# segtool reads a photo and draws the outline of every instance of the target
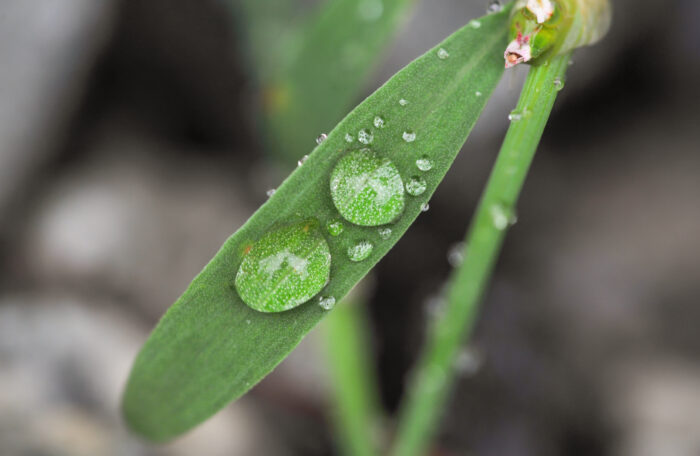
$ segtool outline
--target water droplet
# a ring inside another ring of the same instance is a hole
[[[342,222],[339,220],[333,220],[328,222],[326,227],[328,232],[331,236],[337,236],[341,234],[344,230],[344,226]]]
[[[389,238],[390,237],[392,233],[392,229],[388,227],[383,227],[378,229],[378,233],[380,237],[380,238],[385,240]]]
[[[323,296],[319,297],[319,303],[318,301],[319,306],[325,310],[330,310],[335,306],[336,302],[336,301],[335,297],[331,296]]]
[[[405,106],[409,103],[408,100],[402,98],[402,99],[399,100],[399,105],[404,106]]]
[[[446,301],[442,295],[433,295],[428,298],[425,304],[425,310],[427,317],[431,319],[435,319],[439,318],[443,316],[446,308]]]
[[[426,202],[421,205],[421,212],[427,212],[430,208],[430,207],[429,203]]]
[[[276,191],[277,190],[273,188],[266,191],[266,194],[268,198],[274,195]]]
[[[373,141],[374,137],[371,131],[370,131],[363,129],[358,132],[358,141],[363,144],[367,145],[371,143]]]
[[[298,162],[298,166],[302,166],[306,161],[309,157],[308,155],[304,155]]]
[[[343,217],[352,223],[362,226],[376,226],[388,224],[393,221],[404,211],[404,189],[403,182],[397,168],[389,159],[380,157],[369,149],[361,149],[350,153],[341,159],[332,171],[330,182],[331,195],[335,206]]]
[[[425,172],[431,170],[433,166],[433,163],[427,155],[425,155],[420,158],[416,160],[416,165],[418,169]]]
[[[383,128],[385,124],[385,122],[383,118],[379,116],[376,116],[374,119],[373,123],[376,128]]]
[[[347,251],[348,256],[351,261],[358,262],[362,261],[369,257],[369,256],[373,250],[373,245],[370,241],[363,240],[349,247]]]
[[[522,120],[523,116],[521,112],[516,110],[512,110],[508,117],[508,119],[512,122],[517,122],[521,120]]]
[[[509,211],[505,206],[498,204],[494,204],[490,209],[491,218],[495,228],[499,230],[503,230],[517,222],[517,216],[511,211]]]
[[[553,80],[553,84],[554,86],[556,91],[561,91],[564,87],[564,82],[561,77],[557,77]]]
[[[487,13],[491,14],[492,13],[496,13],[502,11],[503,7],[500,2],[501,1],[495,0],[493,0],[489,2],[487,9]]]
[[[472,28],[475,29],[479,29],[481,26],[482,25],[480,21],[478,20],[471,20],[468,25]]]
[[[568,66],[573,66],[575,62],[573,61],[575,60],[570,59],[568,62]]]
[[[477,90],[475,93],[476,98],[477,97],[481,97],[483,95],[482,92]]]
[[[325,286],[330,276],[331,257],[328,245],[318,229],[318,220],[310,219],[272,231],[266,234],[254,244],[244,256],[235,278],[234,285],[242,300],[250,307],[261,312],[279,312],[291,309],[309,300]]]
[[[483,364],[483,357],[479,350],[469,347],[467,347],[460,351],[454,361],[454,367],[457,372],[458,373],[463,376],[471,376],[476,374]]]
[[[418,176],[414,176],[407,182],[405,186],[406,188],[406,192],[411,195],[416,196],[421,195],[425,191],[427,187],[427,183],[423,178]]]
[[[383,4],[381,0],[361,0],[358,5],[358,14],[361,19],[367,21],[375,21],[381,17],[383,13],[384,9]]]
[[[349,143],[355,142],[354,141],[354,137],[348,133],[346,133],[344,137],[345,141]]]
[[[448,58],[449,56],[449,55],[448,51],[443,48],[439,48],[438,52],[437,50],[437,55],[439,59],[444,60]]]
[[[319,145],[324,142],[327,138],[327,134],[323,133],[321,133],[316,139],[316,143]]]
[[[463,263],[464,259],[464,252],[465,242],[460,242],[454,244],[448,249],[447,256],[448,263],[453,267],[458,267]]]
[[[416,135],[414,132],[410,131],[404,131],[402,135],[402,137],[404,141],[409,143],[415,141],[416,137]]]

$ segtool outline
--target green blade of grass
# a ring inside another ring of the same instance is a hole
[[[339,216],[331,198],[329,186],[331,172],[338,160],[362,144],[345,142],[346,133],[356,134],[361,129],[373,129],[372,149],[392,160],[405,181],[417,173],[416,160],[424,154],[430,154],[434,167],[423,174],[428,188],[419,196],[408,196],[403,213],[391,227],[390,237],[380,236],[377,229],[347,224],[340,236],[326,236],[332,259],[330,279],[322,294],[340,299],[389,251],[416,218],[446,173],[503,73],[502,49],[505,43],[508,7],[503,12],[483,17],[477,26],[467,25],[403,69],[349,114],[312,153],[304,165],[295,170],[264,205],[231,237],[160,321],[135,360],[123,398],[123,410],[126,421],[133,430],[154,441],[165,441],[195,426],[244,393],[271,371],[324,316],[325,311],[312,301],[287,312],[264,314],[248,308],[233,288],[236,272],[248,247],[277,225],[311,217],[318,219],[322,226]],[[365,261],[355,262],[348,260],[347,249],[359,240],[369,240],[375,247]],[[373,121],[378,114],[385,120],[384,128],[374,128]],[[416,134],[415,140],[409,143],[402,138],[409,129]],[[440,47],[450,54],[448,58],[437,57]]]

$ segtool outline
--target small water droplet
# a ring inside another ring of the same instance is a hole
[[[319,145],[324,142],[327,138],[327,134],[325,133],[321,133],[316,139],[316,143]]]
[[[251,324],[251,320],[249,319],[247,319],[246,322],[246,324],[250,325]]]
[[[564,82],[561,77],[557,77],[553,80],[553,84],[554,86],[556,91],[561,91],[564,87]]]
[[[491,14],[493,13],[497,13],[501,11],[502,11],[503,7],[500,2],[501,1],[495,0],[493,0],[489,2],[487,9],[487,13]]]
[[[390,223],[396,219],[402,212],[404,208],[404,185],[398,170],[394,164],[389,159],[380,157],[369,149],[361,149],[350,153],[341,159],[331,173],[330,187],[333,203],[343,217],[350,222],[362,226],[378,226]]]
[[[363,144],[368,145],[373,141],[374,137],[371,131],[363,129],[358,132],[358,141]]]
[[[437,50],[437,55],[439,59],[444,60],[448,58],[449,56],[449,55],[448,51],[443,48],[439,48],[438,52]]]
[[[385,126],[385,122],[383,118],[379,116],[376,116],[373,121],[374,126],[377,128],[382,128]]]
[[[421,205],[421,212],[427,212],[430,208],[430,207],[429,203],[426,202]]]
[[[460,351],[454,361],[454,367],[458,374],[465,376],[474,376],[479,370],[483,363],[483,357],[480,351],[474,348],[468,347]]]
[[[291,309],[309,300],[325,286],[330,276],[331,257],[328,245],[318,229],[318,221],[310,219],[269,232],[252,245],[243,258],[234,281],[235,288],[242,300],[250,307],[261,312],[279,312]]]
[[[330,310],[335,306],[336,302],[336,301],[335,297],[331,296],[320,296],[318,302],[319,306],[325,310]]]
[[[401,98],[403,99],[400,99],[398,103],[400,104],[398,105],[405,106],[409,103],[408,100]]]
[[[346,133],[344,137],[344,138],[347,143],[351,143],[354,142],[354,137],[348,133]]]
[[[308,155],[304,155],[298,162],[298,166],[302,166],[306,161],[309,157]]]
[[[477,90],[476,92],[475,90],[475,96],[477,97],[481,97],[483,95],[482,92]]]
[[[465,242],[459,242],[454,244],[448,249],[447,256],[448,263],[453,267],[458,267],[463,263],[464,259],[464,252]]]
[[[363,240],[349,247],[347,251],[348,256],[351,261],[358,262],[362,261],[369,257],[373,250],[373,245],[370,241]]]
[[[328,232],[331,236],[337,236],[341,234],[344,230],[344,226],[342,222],[338,220],[333,220],[328,222],[326,227]]]
[[[382,227],[378,229],[378,233],[380,237],[380,238],[385,240],[389,238],[390,237],[392,233],[392,229],[388,227]]]
[[[478,20],[471,20],[468,25],[472,28],[475,29],[479,29],[481,26],[481,22]]]
[[[276,191],[277,190],[273,188],[266,191],[266,194],[268,198],[274,195]]]
[[[574,60],[570,59],[568,62],[568,66],[570,66],[574,65],[575,61],[574,63]]]
[[[420,195],[426,191],[427,185],[426,180],[419,176],[414,176],[405,184],[406,192],[411,195],[416,196]]]
[[[522,120],[523,116],[521,112],[517,110],[512,110],[508,117],[508,119],[512,122],[518,122],[518,121]]]
[[[517,222],[517,216],[501,204],[494,204],[490,209],[490,214],[495,228],[499,230],[503,230]]]
[[[428,318],[432,319],[436,319],[440,317],[444,314],[446,307],[446,301],[443,296],[438,294],[439,295],[433,295],[428,298],[425,304],[425,311]]]
[[[433,163],[427,155],[425,155],[420,158],[416,160],[416,165],[419,170],[426,172],[432,169],[433,165]]]
[[[416,135],[414,132],[410,131],[404,131],[402,135],[402,137],[404,141],[409,143],[415,141],[416,137]]]

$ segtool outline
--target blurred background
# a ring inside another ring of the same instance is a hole
[[[335,81],[324,69],[337,70],[337,56],[314,52],[304,37],[325,2],[306,0],[3,0],[0,4],[0,456],[99,455],[337,455],[322,332],[314,331],[291,356],[253,391],[180,440],[157,448],[129,435],[119,416],[118,402],[132,360],[154,324],[231,233],[238,228],[314,145],[314,139],[400,68],[470,20],[485,13],[487,0],[421,0],[392,10],[391,0],[358,0],[361,19],[371,22],[390,12],[396,19],[379,38],[376,56],[345,55],[344,85],[327,89],[339,97],[307,100],[317,116],[275,120],[276,82],[295,79],[294,66],[311,69],[319,81]],[[613,28],[602,44],[577,52],[519,204],[519,222],[511,229],[479,320],[469,356],[431,451],[433,455],[523,456],[537,455],[700,456],[700,62],[700,3],[695,0],[616,0]],[[379,265],[366,287],[371,353],[389,429],[451,265],[449,251],[463,236],[504,134],[526,70],[509,71],[427,211]]]

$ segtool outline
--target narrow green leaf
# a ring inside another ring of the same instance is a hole
[[[316,298],[292,310],[278,313],[261,313],[249,307],[241,300],[234,286],[235,277],[250,246],[278,227],[314,217],[324,228],[341,218],[331,197],[330,180],[332,171],[341,159],[353,151],[367,147],[394,163],[405,183],[415,176],[425,180],[425,190],[416,196],[406,195],[403,212],[391,225],[380,227],[363,227],[344,221],[342,232],[334,236],[323,232],[331,254],[330,281],[319,295],[340,299],[388,252],[416,218],[446,173],[503,73],[503,51],[506,38],[508,11],[507,7],[503,12],[481,18],[479,26],[467,25],[398,73],[346,117],[278,189],[276,193],[232,236],[160,321],[136,359],[123,399],[124,414],[129,425],[137,432],[152,440],[167,440],[193,427],[244,393],[267,374],[286,356],[326,313]],[[360,244],[371,249],[366,259],[354,262],[350,257]],[[429,171],[421,171],[419,161],[427,156],[434,164]],[[358,132],[370,133],[359,142]]]

